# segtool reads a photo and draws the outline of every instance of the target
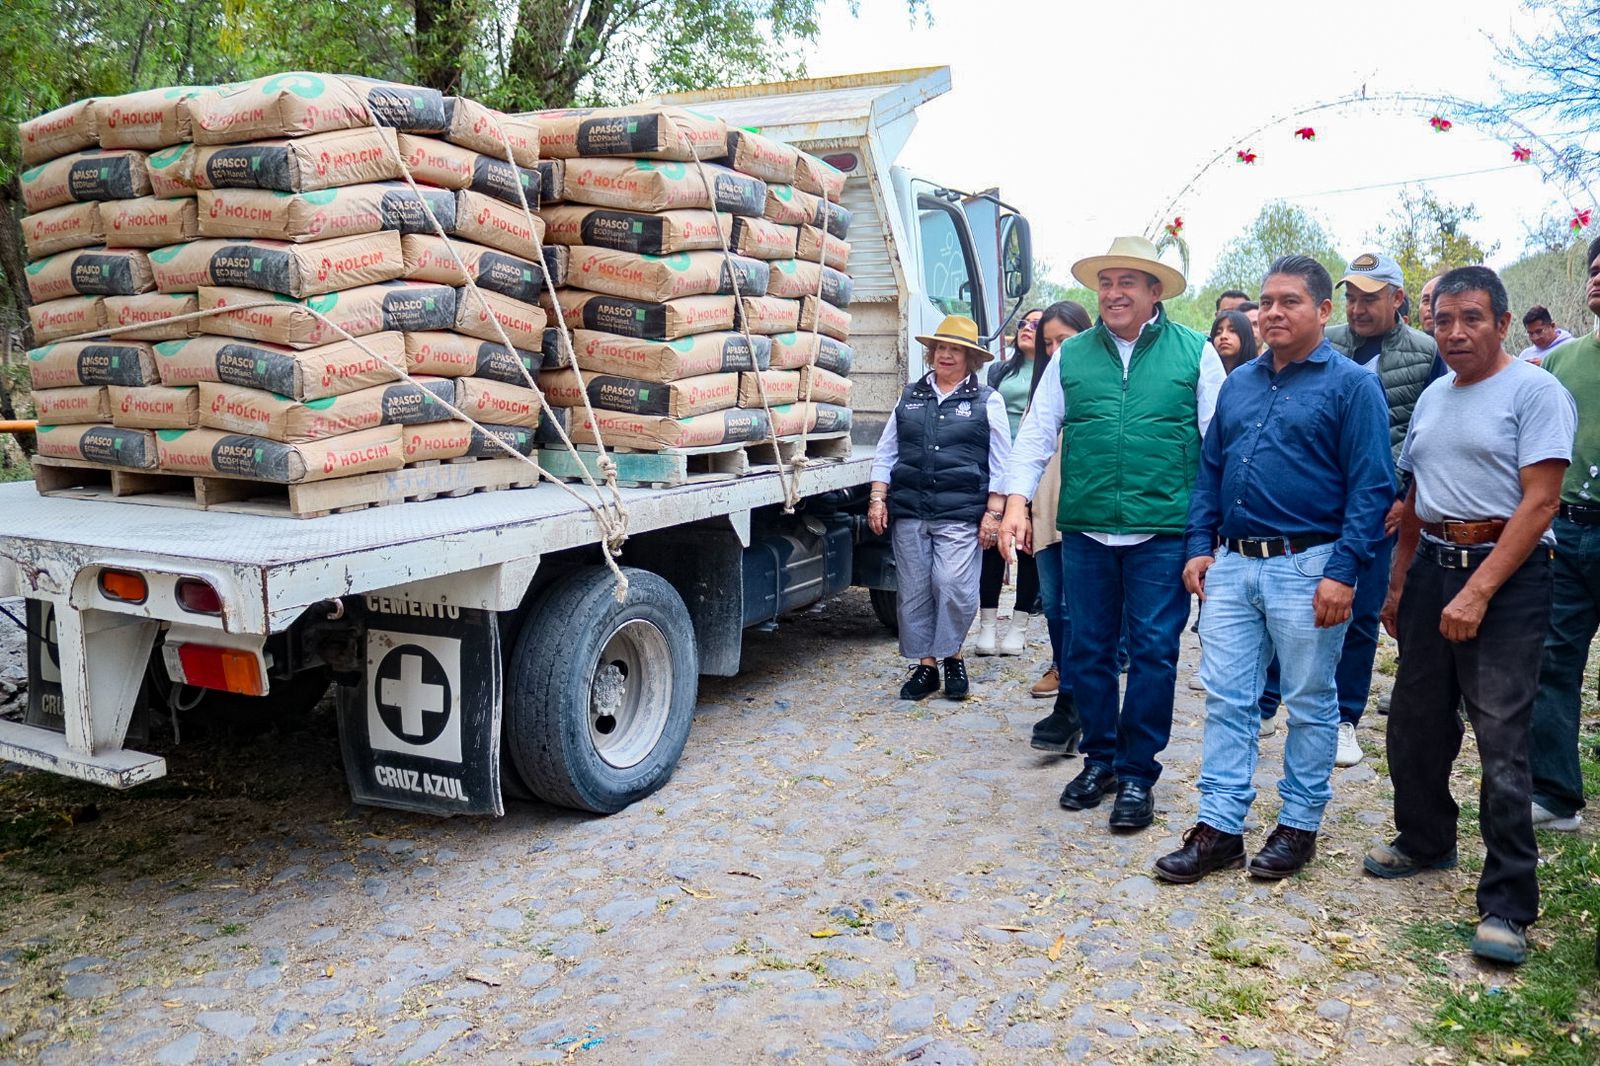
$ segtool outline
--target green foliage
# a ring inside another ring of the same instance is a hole
[[[1534,304],[1549,308],[1556,323],[1579,337],[1595,328],[1595,319],[1586,305],[1587,264],[1584,260],[1588,242],[1600,233],[1600,227],[1558,247],[1535,251],[1500,272],[1508,293],[1513,320],[1507,347],[1515,354],[1529,343],[1521,321],[1522,314]]]
[[[1336,279],[1343,273],[1345,258],[1336,248],[1324,225],[1307,210],[1287,201],[1275,200],[1266,204],[1246,229],[1225,245],[1202,295],[1208,308],[1214,307],[1215,295],[1231,287],[1257,295],[1265,272],[1276,258],[1290,254],[1308,254],[1323,264]]]
[[[1466,225],[1479,219],[1476,207],[1442,201],[1429,189],[1408,187],[1401,190],[1399,201],[1386,220],[1367,238],[1374,248],[1395,258],[1402,270],[1405,279],[1404,290],[1415,301],[1420,295],[1422,287],[1431,277],[1456,267],[1483,263],[1495,253],[1497,245],[1484,246],[1466,232]]]

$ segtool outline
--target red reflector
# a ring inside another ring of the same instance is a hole
[[[147,583],[143,575],[136,572],[110,569],[103,569],[99,575],[99,586],[102,594],[111,599],[137,604],[144,603],[148,595]]]
[[[826,155],[823,158],[825,162],[847,175],[855,171],[859,164],[858,157],[853,153],[846,152]]]
[[[178,581],[176,588],[176,597],[181,607],[191,612],[209,614],[221,614],[222,604],[219,593],[208,583],[195,579],[185,578]]]
[[[178,653],[184,676],[184,682],[194,686],[256,696],[265,695],[267,691],[257,658],[252,653],[230,648],[186,643],[179,646]]]

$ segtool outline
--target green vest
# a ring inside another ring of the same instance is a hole
[[[1206,337],[1169,319],[1162,309],[1154,322],[1146,326],[1135,345],[1126,375],[1113,337],[1103,323],[1062,343],[1058,355],[1067,410],[1064,426],[1064,459],[1057,525],[1063,532],[1101,532],[1115,534],[1182,534],[1185,530],[1190,491],[1196,478],[1201,442],[1197,422],[1199,368]]]
[[[1398,322],[1396,327],[1382,338],[1376,369],[1389,407],[1391,451],[1397,462],[1417,400],[1430,382],[1431,375],[1439,350],[1433,337]],[[1333,347],[1348,357],[1365,339],[1355,335],[1348,325],[1328,327],[1324,336]]]

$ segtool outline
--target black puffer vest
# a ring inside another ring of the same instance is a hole
[[[973,373],[941,404],[927,378],[908,384],[895,411],[899,456],[891,472],[890,517],[979,524],[987,507],[989,491],[989,425],[987,402],[994,390],[980,383]]]

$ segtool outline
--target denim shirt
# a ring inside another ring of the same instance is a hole
[[[1384,537],[1383,518],[1396,497],[1387,406],[1379,380],[1370,370],[1344,358],[1325,340],[1304,359],[1275,374],[1271,350],[1233,372],[1221,389],[1216,414],[1204,442],[1188,515],[1186,553],[1189,558],[1213,555],[1217,539],[1291,537],[1327,535],[1339,538],[1323,572],[1326,577],[1352,586]]]

